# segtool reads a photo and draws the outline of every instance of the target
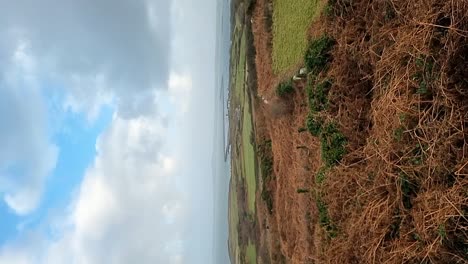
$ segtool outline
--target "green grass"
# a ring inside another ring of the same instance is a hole
[[[238,258],[240,257],[240,251],[238,239],[238,231],[237,227],[239,222],[239,211],[237,197],[237,187],[236,180],[233,180],[232,183],[230,195],[229,214],[229,239],[231,243],[230,245],[231,249],[230,249],[235,257]],[[240,262],[236,262],[234,263],[238,263]]]
[[[240,40],[240,46],[232,52],[236,55],[232,58],[238,58],[235,70],[234,85],[235,92],[234,93],[234,97],[239,104],[243,112],[242,123],[242,130],[241,134],[242,146],[241,154],[243,171],[240,173],[246,178],[248,197],[248,202],[249,210],[252,214],[255,213],[255,193],[256,189],[255,172],[255,157],[254,148],[251,142],[251,135],[253,134],[252,119],[251,111],[246,90],[245,80],[246,72],[246,31],[240,26],[236,26],[233,44]]]
[[[235,95],[239,102],[243,102],[244,101],[245,89],[245,81],[246,59],[246,35],[245,31],[240,31],[234,36],[240,38],[241,38],[239,50],[239,60],[236,68],[235,75]]]
[[[256,191],[255,158],[256,160],[255,154],[254,147],[251,142],[251,137],[253,136],[252,117],[250,107],[250,105],[248,101],[248,97],[245,97],[243,109],[244,109],[243,114],[242,139],[242,153],[244,164],[244,174],[246,178],[247,187],[248,195],[248,203],[250,212],[253,214],[255,213],[255,195]]]
[[[324,1],[316,0],[273,0],[273,47],[272,51],[273,65],[273,71],[277,74],[291,68],[301,61],[303,55],[306,51],[308,42],[307,37],[307,32],[314,19],[320,14]]]
[[[246,260],[248,264],[256,264],[257,262],[257,255],[255,245],[250,242],[249,243],[246,250]]]

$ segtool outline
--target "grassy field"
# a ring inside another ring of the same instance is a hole
[[[235,42],[240,44],[237,50],[236,48],[237,54],[237,61],[238,63],[236,68],[235,83],[235,98],[243,105],[245,94],[245,86],[246,64],[246,60],[245,56],[246,52],[245,48],[246,46],[246,39],[244,30],[239,30],[236,36],[236,40],[240,38],[240,41]]]
[[[308,41],[307,38],[307,31],[314,18],[318,17],[323,4],[321,0],[297,0],[293,1],[285,0],[274,0],[273,19],[273,48],[272,52],[273,64],[273,69],[276,74],[280,73],[289,69],[301,61],[307,48]]]
[[[255,245],[250,242],[249,243],[246,250],[246,260],[248,264],[256,264],[257,262],[256,257],[257,257]]]
[[[236,187],[234,184],[232,189],[231,187],[230,197],[229,212],[229,232],[230,242],[232,247],[233,255],[237,261],[238,260],[240,259],[240,253],[238,237],[238,232],[237,228],[239,221],[239,217],[238,212],[239,210],[237,200],[237,192],[235,187]],[[238,264],[238,261],[234,262]]]
[[[252,111],[247,83],[246,81],[247,75],[246,53],[247,43],[246,32],[244,21],[240,21],[241,15],[236,14],[236,18],[234,30],[232,37],[231,56],[231,110],[231,130],[232,158],[231,165],[232,169],[230,190],[229,221],[229,240],[231,256],[233,264],[238,263],[245,259],[250,261],[247,263],[256,263],[256,253],[255,244],[249,243],[245,241],[251,241],[249,232],[243,231],[247,226],[251,226],[255,220],[256,175],[256,162],[254,144],[252,140],[254,132],[253,128]]]
[[[252,119],[251,110],[248,102],[245,102],[243,114],[242,142],[243,150],[244,174],[245,175],[247,184],[248,202],[250,212],[253,214],[255,213],[255,195],[256,189],[255,158],[255,154],[254,147],[251,142],[252,134],[253,136]]]

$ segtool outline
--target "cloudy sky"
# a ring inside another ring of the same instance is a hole
[[[0,147],[0,264],[126,263],[211,263],[212,250],[212,198],[211,160],[213,129],[214,67],[216,0],[0,0]]]

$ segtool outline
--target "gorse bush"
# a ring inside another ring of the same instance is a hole
[[[309,132],[314,136],[318,136],[320,135],[323,124],[323,121],[317,117],[316,116],[315,114],[311,113],[309,113],[306,121],[306,125]]]
[[[339,131],[335,124],[330,123],[323,127],[320,135],[322,158],[326,166],[330,167],[338,163],[342,159],[346,152],[345,146],[347,141],[343,134]]]
[[[327,206],[323,200],[319,197],[317,197],[316,200],[316,205],[318,210],[319,218],[319,223],[327,232],[329,237],[333,238],[337,236],[337,230],[336,226],[332,223],[329,215]]]
[[[306,90],[308,98],[310,110],[314,112],[318,112],[326,109],[328,105],[328,94],[332,85],[332,84],[331,80],[327,79],[323,81],[314,85],[314,81],[309,81]]]
[[[288,95],[293,93],[294,92],[294,88],[291,80],[280,83],[277,87],[276,94],[281,97],[284,97]]]
[[[336,42],[334,39],[326,35],[324,35],[319,38],[312,41],[311,42],[307,50],[304,58],[305,64],[308,70],[313,73],[317,74],[321,71],[326,68],[326,65],[332,60],[331,51]]]

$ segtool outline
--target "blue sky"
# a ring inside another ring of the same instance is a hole
[[[0,134],[0,238],[0,264],[122,263],[211,263],[213,222],[211,160],[214,119],[214,64],[216,9],[216,0],[193,1],[189,0],[64,0],[0,0],[0,120],[2,127]]]
[[[55,103],[48,99],[50,95],[43,95],[48,104],[49,115],[62,116],[61,127],[53,134],[53,141],[59,146],[60,152],[56,166],[49,177],[46,184],[46,188],[43,194],[41,203],[35,211],[25,217],[17,216],[15,212],[4,203],[0,203],[0,219],[2,219],[2,225],[0,225],[0,243],[4,243],[14,238],[25,229],[35,228],[47,215],[47,211],[51,208],[64,208],[67,202],[72,199],[72,194],[80,183],[87,167],[91,164],[96,153],[95,149],[96,139],[104,130],[108,126],[112,119],[112,107],[107,107],[103,108],[97,120],[90,124],[84,115],[70,112],[58,113]]]

